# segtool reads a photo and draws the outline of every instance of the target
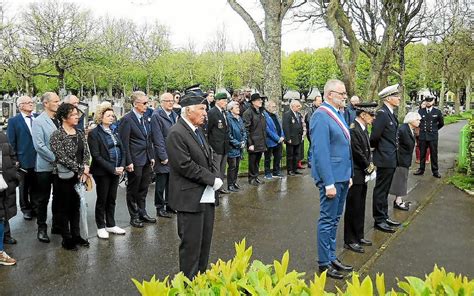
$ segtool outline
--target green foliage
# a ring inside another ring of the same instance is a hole
[[[305,274],[288,270],[289,262],[289,254],[287,250],[280,261],[275,260],[272,264],[267,265],[258,260],[250,261],[252,254],[252,247],[246,248],[246,240],[244,239],[239,243],[235,244],[236,254],[234,258],[226,262],[220,259],[203,274],[198,274],[192,281],[179,272],[171,281],[166,277],[163,281],[157,280],[154,275],[150,281],[139,282],[135,279],[131,279],[142,296],[160,295],[286,295],[318,296],[323,295],[336,295],[325,291],[326,279],[326,271],[319,276],[314,274],[314,280],[307,284],[302,278]],[[399,281],[398,285],[403,292],[397,292],[393,290],[386,292],[384,276],[377,274],[375,284],[377,295],[395,296],[400,295],[474,295],[474,281],[460,275],[457,276],[453,273],[448,273],[442,268],[435,266],[434,271],[423,280],[415,277],[405,277],[406,281]],[[351,281],[346,281],[347,287],[344,291],[337,287],[337,295],[375,295],[372,279],[367,275],[361,282],[357,273],[353,273]]]

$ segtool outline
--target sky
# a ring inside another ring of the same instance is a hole
[[[247,48],[254,43],[253,35],[243,20],[230,6],[226,0],[68,0],[80,4],[82,8],[89,9],[96,16],[107,16],[117,18],[127,18],[139,23],[147,21],[153,22],[157,20],[169,28],[172,46],[177,49],[185,47],[191,42],[196,45],[197,50],[205,49],[210,40],[215,39],[216,32],[224,30],[229,41],[228,50],[237,50],[241,48]],[[284,19],[287,24],[283,26],[282,49],[287,52],[308,49],[316,49],[331,46],[333,41],[331,33],[326,30],[309,30],[303,26],[291,25],[291,19]],[[263,13],[258,0],[239,0],[242,6],[259,22],[263,19]],[[7,16],[11,17],[14,13],[22,10],[32,0],[0,0],[0,2],[5,2]]]

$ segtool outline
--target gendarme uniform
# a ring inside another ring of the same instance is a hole
[[[424,108],[417,110],[421,117],[419,138],[420,144],[420,166],[419,170],[414,174],[418,175],[422,175],[425,170],[425,162],[427,150],[429,147],[431,155],[431,169],[433,176],[440,177],[438,170],[438,132],[444,125],[444,120],[442,112],[438,109],[433,106],[429,108]],[[432,96],[427,96],[424,100],[428,102],[432,102],[435,98]]]

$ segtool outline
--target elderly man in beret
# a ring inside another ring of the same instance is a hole
[[[438,132],[444,125],[444,119],[442,113],[439,109],[433,107],[434,103],[434,96],[429,95],[425,97],[426,107],[418,110],[421,117],[419,138],[420,144],[420,167],[413,175],[424,175],[426,156],[428,148],[431,154],[431,167],[432,175],[437,178],[441,178],[438,169]]]
[[[209,144],[215,152],[214,156],[219,173],[220,178],[224,181],[225,172],[225,168],[227,160],[227,153],[229,149],[229,130],[225,112],[227,104],[227,93],[217,93],[214,98],[215,102],[215,106],[208,112],[208,118],[207,127]],[[219,193],[223,194],[227,194],[230,192],[223,188],[219,189]]]
[[[375,167],[372,161],[372,154],[370,148],[369,136],[367,128],[373,122],[378,104],[374,102],[372,103],[361,103],[353,105],[356,117],[350,127],[352,158],[353,156],[353,184],[348,193],[346,204],[344,219],[344,247],[355,252],[364,253],[363,246],[369,246],[373,244],[364,238],[364,226],[367,185],[368,177],[374,172]]]
[[[168,154],[170,173],[169,185],[170,189],[169,200],[170,207],[177,211],[177,220],[178,234],[181,241],[179,248],[179,268],[190,280],[199,272],[203,273],[207,269],[214,223],[215,199],[215,191],[221,188],[223,181],[219,176],[214,164],[213,151],[207,142],[201,127],[204,123],[206,116],[206,107],[204,97],[191,93],[184,96],[181,101],[182,111],[177,123],[170,128],[166,142],[166,146]]]
[[[395,227],[400,226],[400,223],[389,218],[388,213],[388,196],[390,187],[395,170],[397,166],[397,138],[398,120],[394,110],[400,103],[399,85],[397,84],[385,88],[378,94],[385,104],[377,111],[376,118],[373,123],[370,139],[370,145],[374,148],[373,159],[374,163],[377,168],[376,181],[373,193],[373,207],[374,227],[378,230],[391,233],[395,232]]]

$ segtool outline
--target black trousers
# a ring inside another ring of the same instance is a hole
[[[36,180],[36,176],[34,168],[28,168],[25,173],[21,170],[18,171],[21,172],[21,177],[19,185],[19,200],[21,211],[25,214],[36,214],[36,210],[34,202],[34,196],[36,193],[35,186]]]
[[[127,201],[127,205],[131,219],[135,219],[147,215],[146,208],[146,198],[148,191],[149,183],[150,185],[152,170],[149,162],[143,166],[134,166],[134,172],[127,172],[128,180],[127,190],[126,197]]]
[[[388,202],[387,200],[391,184],[395,170],[395,168],[383,168],[377,167],[376,182],[373,192],[373,217],[376,224],[384,222],[389,218],[388,213]]]
[[[214,158],[217,166],[217,168],[219,171],[218,173],[222,181],[226,180],[225,179],[225,168],[227,160],[227,155],[217,154],[218,153],[214,154]]]
[[[53,183],[53,176],[52,172],[36,172],[36,184],[35,182],[36,194],[33,196],[34,200],[33,204],[37,211],[37,224],[39,229],[46,229],[47,227],[46,220],[47,222],[47,210],[49,201],[51,194],[51,190]],[[53,185],[52,213],[52,228],[59,228],[60,226],[57,219],[57,198],[56,189]]]
[[[119,175],[93,175],[96,185],[96,190],[97,196],[95,210],[95,217],[97,228],[100,229],[107,227],[112,227],[116,226],[115,219],[114,219],[116,203],[117,190],[119,182]]]
[[[80,217],[80,200],[79,196],[73,186],[78,182],[78,179],[76,173],[71,179],[61,179],[56,175],[54,175],[54,185],[57,196],[56,200],[57,206],[57,218],[63,239],[80,237],[80,229],[79,225]]]
[[[236,184],[238,176],[239,167],[241,158],[240,157],[237,157],[233,158],[227,158],[228,167],[227,168],[227,182],[228,186],[230,186]]]
[[[346,205],[344,217],[344,242],[347,244],[355,243],[359,243],[364,237],[364,231],[365,209],[366,204],[367,184],[355,184],[349,189],[348,194],[346,200]]]
[[[421,140],[419,141],[420,147],[420,170],[425,171],[425,166],[426,156],[428,148],[429,148],[431,155],[431,170],[433,174],[439,173],[438,172],[438,140],[429,141]]]
[[[183,212],[177,212],[177,218],[178,234],[181,241],[179,247],[179,268],[190,280],[199,272],[203,273],[207,268],[209,258],[214,222],[214,214],[215,208],[214,204],[205,204],[203,211],[195,213]]]
[[[290,171],[295,172],[297,169],[297,163],[300,159],[300,154],[301,144],[296,145],[288,144],[286,146],[287,157],[286,161],[287,165],[287,171],[290,172]]]
[[[282,149],[282,145],[280,142],[277,146],[273,147],[267,147],[267,149],[264,153],[264,165],[265,175],[271,174],[276,175],[280,173],[281,173],[281,167]],[[272,171],[270,167],[272,160],[272,156],[273,158],[273,169]]]
[[[248,155],[249,155],[248,166],[248,178],[249,182],[252,180],[257,178],[259,174],[259,165],[263,152],[249,152]]]
[[[155,206],[158,210],[163,208],[166,210],[168,206],[168,201],[167,197],[169,190],[169,173],[157,173],[155,177],[155,201],[154,199]]]

